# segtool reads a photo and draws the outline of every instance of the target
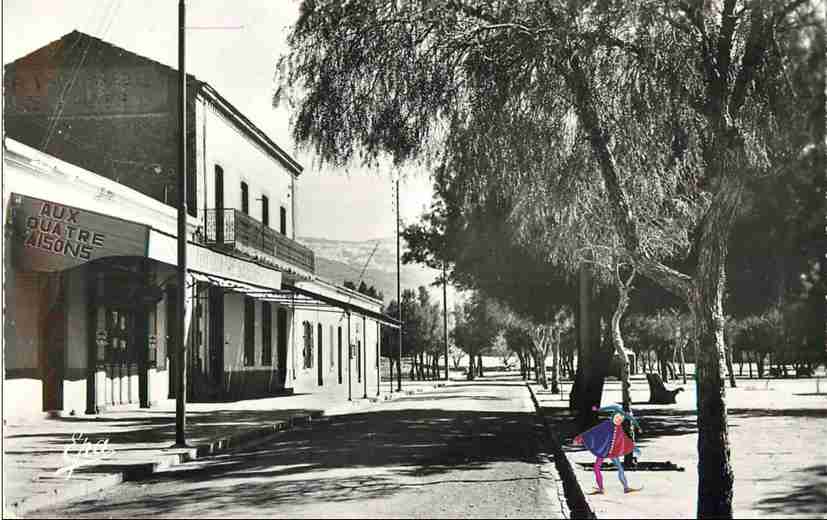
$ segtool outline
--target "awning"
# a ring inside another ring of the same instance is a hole
[[[285,281],[283,288],[297,295],[324,303],[325,304],[343,309],[347,312],[351,312],[363,315],[392,328],[400,329],[400,322],[383,314],[374,311],[352,302],[339,300],[302,287],[300,287]]]

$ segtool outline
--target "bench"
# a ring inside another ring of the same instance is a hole
[[[647,373],[646,376],[650,391],[650,404],[676,404],[676,395],[684,390],[681,387],[670,391],[665,385],[660,375],[656,373]]]

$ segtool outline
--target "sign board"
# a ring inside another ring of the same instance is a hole
[[[14,241],[18,269],[25,271],[59,271],[68,269],[99,258],[115,256],[146,256],[149,230],[147,226],[62,204],[12,193],[11,198],[11,216],[15,232]]]

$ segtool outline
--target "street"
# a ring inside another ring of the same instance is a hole
[[[544,460],[541,439],[528,389],[516,379],[486,379],[479,382],[455,382],[444,388],[407,396],[348,414],[328,416],[305,427],[278,434],[256,446],[219,456],[176,466],[145,481],[127,483],[63,506],[38,511],[28,517],[228,517],[232,516],[283,517],[562,517],[560,484],[550,462]]]

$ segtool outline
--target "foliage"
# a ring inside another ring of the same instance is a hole
[[[474,293],[464,302],[456,306],[454,313],[455,317],[455,325],[450,335],[454,344],[470,356],[476,356],[486,354],[493,345],[499,333],[499,326],[494,316],[490,305],[480,293]]]
[[[480,208],[504,210],[517,238],[545,233],[538,256],[546,260],[549,247],[558,261],[581,249],[609,243],[615,238],[639,272],[681,298],[693,312],[702,401],[699,405],[699,516],[729,516],[732,509],[732,485],[724,395],[718,391],[723,344],[722,300],[729,235],[749,180],[787,173],[782,167],[800,157],[807,146],[824,147],[823,132],[815,136],[811,117],[815,100],[823,101],[823,82],[801,73],[823,58],[822,47],[814,47],[824,27],[813,2],[798,0],[773,2],[737,0],[698,2],[633,0],[626,2],[486,2],[470,5],[461,0],[426,2],[388,0],[342,1],[306,0],[289,41],[294,53],[279,63],[287,85],[304,88],[293,131],[298,142],[313,144],[323,160],[341,164],[357,156],[369,164],[386,152],[399,164],[418,158],[438,163],[437,179],[469,214]],[[791,88],[790,77],[805,77],[806,89]],[[686,272],[678,271],[670,261],[673,257],[686,260]],[[578,221],[594,223],[576,233]]]
[[[344,287],[358,292],[365,295],[376,299],[383,300],[384,295],[380,292],[372,285],[368,287],[364,281],[360,281],[358,288],[353,281],[347,280],[343,284]]]

